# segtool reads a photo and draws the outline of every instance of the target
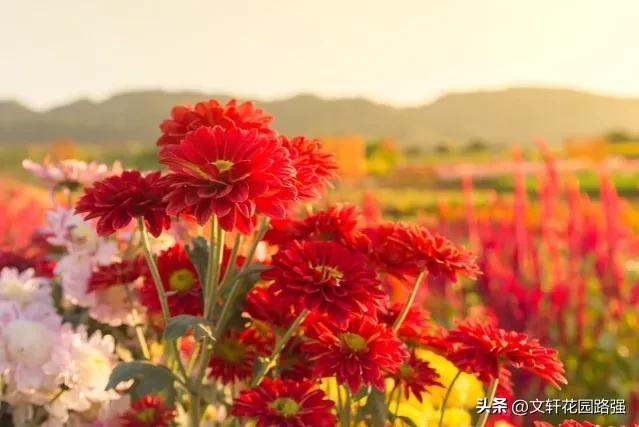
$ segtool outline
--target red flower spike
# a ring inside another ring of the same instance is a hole
[[[161,122],[160,127],[162,135],[157,141],[158,146],[177,144],[185,137],[187,133],[202,127],[209,127],[220,126],[226,128],[236,127],[247,130],[254,129],[261,133],[271,134],[275,132],[269,126],[273,118],[261,109],[255,108],[254,104],[250,102],[239,103],[233,99],[223,105],[212,99],[207,101],[197,103],[195,106],[181,105],[174,107],[171,112],[171,118]]]
[[[369,245],[365,249],[373,262],[386,272],[400,278],[413,277],[426,270],[430,276],[442,276],[451,281],[456,281],[459,275],[473,278],[479,274],[479,269],[475,262],[475,258],[468,252],[456,246],[443,236],[433,234],[422,226],[389,223],[364,230],[364,234],[370,239]]]
[[[130,409],[123,413],[120,417],[120,425],[123,427],[169,427],[176,414],[174,407],[167,407],[160,396],[155,396],[147,395],[133,403]]]
[[[456,329],[449,331],[447,338],[452,347],[452,352],[446,357],[461,370],[476,374],[483,382],[488,382],[499,376],[501,368],[516,368],[528,371],[558,388],[567,382],[563,375],[565,371],[562,363],[558,358],[556,350],[541,346],[537,340],[528,338],[526,334],[500,329],[491,324],[482,325],[474,322],[460,322]]]
[[[237,231],[249,235],[255,227],[257,215],[262,214],[274,218],[284,218],[290,204],[298,199],[295,184],[295,171],[288,152],[275,137],[237,128],[226,129],[218,126],[214,128],[201,128],[188,134],[178,145],[166,145],[159,153],[160,162],[168,166],[171,172],[167,177],[168,189],[164,199],[168,202],[167,211],[174,215],[184,214],[193,215],[201,226],[205,223],[215,214],[222,228],[227,231]]]
[[[239,395],[234,401],[231,413],[236,416],[243,417],[250,417],[256,419],[256,427],[270,427],[274,426],[287,427],[333,427],[336,423],[336,417],[331,411],[335,403],[328,399],[323,391],[315,388],[315,384],[310,381],[299,382],[287,380],[265,378],[258,387],[241,391]]]
[[[114,262],[107,265],[99,266],[92,274],[87,288],[88,292],[92,292],[114,286],[131,284],[137,280],[143,273],[145,267],[144,260],[137,258],[133,260],[126,260],[119,262]]]
[[[328,321],[318,321],[309,325],[306,332],[307,341],[303,343],[302,350],[308,354],[308,359],[314,363],[314,376],[318,378],[331,376],[335,375],[339,384],[347,384],[352,392],[357,392],[363,384],[370,384],[380,390],[384,390],[384,380],[385,374],[392,374],[396,372],[402,362],[406,360],[409,355],[404,345],[393,333],[391,329],[382,324],[375,323],[361,316],[349,318],[346,327],[340,327]]]
[[[167,292],[167,297],[170,311],[172,316],[183,314],[202,315],[202,291],[197,270],[190,260],[186,251],[179,243],[158,255],[157,264],[164,288]],[[161,307],[151,272],[145,271],[144,280],[139,289],[140,302],[145,306],[150,313],[157,313],[161,311]]]
[[[326,188],[329,181],[336,176],[337,166],[334,156],[330,153],[323,150],[318,140],[310,140],[300,136],[290,139],[290,140],[284,136],[279,136],[283,146],[288,149],[294,166],[297,171],[295,180],[298,191],[299,198],[304,201],[313,201],[319,199]]]
[[[378,309],[385,295],[374,271],[368,267],[366,258],[334,242],[303,242],[295,241],[289,245],[281,248],[272,261],[272,268],[262,274],[262,279],[273,280],[272,288],[275,292],[300,301],[301,306],[312,311],[329,315],[333,321],[344,323],[350,314],[360,314],[376,319]]]
[[[97,233],[102,236],[107,236],[127,226],[133,219],[141,217],[152,236],[159,236],[164,229],[169,229],[171,222],[166,212],[166,203],[162,200],[167,191],[159,171],[143,175],[138,171],[125,171],[120,175],[114,175],[94,183],[92,187],[86,188],[84,194],[77,203],[75,211],[79,213],[84,213],[86,220],[98,218],[97,227]]]

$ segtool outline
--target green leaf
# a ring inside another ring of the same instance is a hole
[[[176,379],[171,371],[167,367],[152,364],[148,362],[136,361],[131,362],[123,362],[118,364],[111,373],[106,390],[112,389],[122,382],[133,380],[134,382],[129,391],[134,400],[139,399],[146,395],[156,395],[161,394],[164,398],[167,404],[172,405],[175,399],[175,394],[174,383]]]
[[[172,317],[168,320],[166,328],[164,332],[164,338],[168,340],[172,340],[186,335],[188,330],[192,328],[195,338],[199,340],[207,337],[213,340],[213,324],[204,318],[190,315],[181,315]]]
[[[189,258],[195,267],[198,272],[200,283],[204,283],[207,268],[209,248],[208,241],[204,238],[200,236],[193,238],[191,242],[186,248]]]
[[[370,394],[372,389],[371,386],[365,386],[361,387],[359,391],[352,396],[352,402],[356,402],[366,397]]]
[[[369,396],[366,404],[362,410],[364,416],[370,416],[370,425],[374,427],[381,427],[385,425],[388,417],[388,409],[386,405],[384,393],[378,390],[373,388]]]
[[[406,425],[410,427],[417,427],[417,425],[411,418],[404,416],[396,416],[393,414],[388,413],[388,417],[389,421],[391,421],[392,425],[395,425],[395,421],[400,419],[403,423],[403,425]]]

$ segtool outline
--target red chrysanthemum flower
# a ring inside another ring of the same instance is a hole
[[[283,379],[287,379],[299,381],[312,379],[313,375],[312,367],[313,363],[308,359],[308,354],[302,350],[302,339],[292,339],[285,347],[280,355],[278,366],[279,376]]]
[[[170,219],[166,212],[166,203],[162,200],[167,191],[159,171],[143,175],[138,171],[125,171],[120,175],[114,175],[94,183],[92,187],[85,189],[85,193],[78,202],[75,209],[77,213],[84,213],[87,220],[97,218],[97,234],[104,236],[109,235],[126,226],[135,218],[143,218],[145,224],[151,234],[157,237],[161,234],[162,230],[170,228]]]
[[[571,420],[566,420],[557,425],[557,427],[601,427],[600,425],[596,424],[586,421],[580,422],[575,420],[569,419]],[[534,421],[534,427],[553,427],[553,424],[543,421]]]
[[[333,427],[336,422],[336,417],[331,411],[335,403],[328,399],[323,391],[316,388],[314,383],[309,381],[295,382],[297,381],[265,378],[258,387],[241,391],[239,396],[233,401],[232,414],[236,416],[253,418],[257,420],[256,427]]]
[[[460,322],[456,328],[448,332],[447,340],[452,344],[452,351],[447,358],[461,370],[476,374],[483,382],[489,382],[498,376],[502,368],[512,367],[526,370],[547,381],[558,388],[567,382],[563,375],[565,371],[562,363],[558,358],[556,350],[541,346],[537,340],[533,339],[522,333],[500,329],[491,324],[482,325],[474,322]]]
[[[174,408],[166,406],[160,396],[147,395],[133,403],[130,408],[120,416],[120,425],[123,427],[169,427],[175,417],[176,413]]]
[[[271,134],[275,132],[269,127],[272,117],[259,108],[255,108],[254,104],[250,102],[239,103],[233,99],[229,101],[224,105],[212,99],[207,101],[199,102],[195,106],[185,105],[179,105],[174,107],[171,112],[171,118],[161,122],[160,127],[162,135],[157,141],[158,146],[174,144],[179,144],[186,134],[201,127],[209,127],[220,126],[226,128],[236,127],[247,130],[254,129],[262,133]]]
[[[202,291],[197,270],[190,260],[187,253],[181,244],[177,244],[159,254],[157,264],[164,288],[167,292],[167,297],[170,311],[173,316],[183,314],[200,315],[202,311]],[[161,311],[161,306],[151,272],[145,271],[144,280],[139,289],[140,302],[145,306],[150,313],[157,313]]]
[[[256,347],[260,343],[252,341],[255,337],[253,333],[245,333],[246,331],[231,330],[216,343],[214,352],[209,362],[210,372],[210,376],[220,380],[225,384],[230,384],[236,381],[243,381],[251,378],[253,371],[253,367],[257,354]]]
[[[165,199],[168,203],[167,212],[177,215],[184,213],[194,216],[200,225],[206,223],[212,215],[216,215],[223,229],[230,231],[236,230],[249,235],[255,226],[257,213],[276,218],[284,218],[290,203],[296,200],[295,177],[296,172],[291,163],[288,152],[275,137],[235,128],[210,128],[202,128],[190,133],[177,145],[166,145],[160,152],[160,162],[168,166],[172,173],[166,176],[168,187]]]
[[[473,279],[479,273],[479,269],[475,262],[475,258],[468,252],[456,246],[445,237],[433,234],[423,226],[389,223],[367,229],[364,232],[370,240],[367,250],[372,261],[383,270],[400,278],[407,276],[415,276],[426,270],[430,276],[442,276],[452,281],[456,281],[459,274]]]
[[[337,168],[337,164],[333,155],[322,149],[321,143],[317,140],[311,140],[300,136],[289,139],[284,136],[280,136],[280,140],[285,148],[289,150],[293,165],[297,171],[296,180],[299,198],[305,201],[311,201],[319,199],[326,188],[328,182],[336,176]]]
[[[399,366],[409,355],[404,345],[393,333],[391,329],[382,324],[374,323],[365,317],[357,316],[349,319],[345,328],[327,321],[319,321],[309,325],[306,332],[307,341],[303,343],[302,349],[315,364],[313,372],[315,377],[326,377],[335,375],[339,384],[347,384],[352,392],[357,392],[362,384],[371,384],[379,390],[384,390],[384,374],[392,374],[396,372]]]
[[[299,314],[294,300],[287,295],[276,292],[275,288],[268,286],[255,286],[247,293],[243,309],[250,317],[254,321],[260,321],[265,322],[272,326],[285,329],[289,327]]]
[[[334,321],[345,322],[347,317],[352,314],[361,314],[376,319],[378,309],[385,295],[374,271],[368,267],[366,258],[334,242],[303,242],[295,241],[289,245],[281,248],[272,261],[272,268],[261,275],[264,279],[273,280],[273,290],[294,299],[298,299],[304,308],[329,315]]]
[[[87,287],[88,292],[92,292],[116,286],[130,284],[136,281],[144,272],[144,260],[137,258],[132,260],[125,260],[120,262],[116,262],[106,265],[99,266],[92,274]]]
[[[334,205],[325,210],[319,211],[300,220],[293,220],[285,219],[271,222],[271,229],[265,234],[265,240],[272,244],[282,245],[294,240],[334,241],[346,246],[351,246],[359,239],[364,237],[358,230],[360,215],[358,209],[351,205]]]
[[[420,359],[412,352],[408,360],[400,364],[397,370],[393,376],[395,383],[395,387],[403,387],[405,399],[408,399],[411,393],[416,397],[419,402],[422,402],[422,394],[426,392],[427,388],[435,386],[440,387],[444,387],[439,381],[440,375],[433,369],[428,362]]]
[[[409,309],[405,318],[401,324],[397,333],[399,338],[410,347],[415,347],[423,344],[428,339],[425,337],[427,326],[430,326],[429,319],[429,313],[418,306],[413,305]],[[404,307],[404,303],[388,303],[379,313],[380,322],[381,321],[391,327]]]

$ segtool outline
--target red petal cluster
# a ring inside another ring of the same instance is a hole
[[[88,291],[92,292],[114,286],[131,284],[139,278],[144,273],[144,261],[140,258],[136,258],[132,260],[126,260],[119,262],[115,262],[107,265],[99,266],[92,274],[88,286]]]
[[[181,244],[177,244],[159,254],[157,264],[164,288],[167,292],[169,307],[172,316],[183,314],[198,315],[202,313],[202,291],[197,270],[190,260],[187,253]],[[152,313],[157,313],[162,310],[153,279],[148,269],[144,275],[144,280],[139,289],[140,302]]]
[[[596,424],[586,421],[581,422],[570,419],[571,420],[566,420],[557,425],[557,427],[601,427],[600,425]],[[534,421],[534,427],[553,427],[553,425],[547,422],[541,421]]]
[[[326,188],[328,182],[336,176],[337,166],[334,156],[330,153],[324,150],[318,140],[311,140],[300,136],[289,139],[284,136],[279,136],[280,140],[285,148],[289,151],[293,165],[297,171],[296,178],[296,184],[299,198],[304,201],[313,201],[319,199]]]
[[[230,384],[236,381],[243,381],[251,378],[253,371],[253,366],[257,355],[256,350],[256,343],[252,341],[254,335],[245,331],[241,332],[235,330],[231,330],[216,344],[214,353],[209,363],[211,370],[209,375],[220,380],[226,384]]]
[[[224,105],[213,99],[207,101],[199,102],[195,106],[185,105],[179,105],[174,107],[171,112],[171,118],[161,122],[160,127],[162,134],[157,141],[158,146],[177,144],[184,138],[187,133],[202,127],[209,127],[220,126],[226,128],[235,127],[248,130],[254,129],[262,133],[274,133],[269,125],[273,118],[262,110],[258,108],[251,102],[238,103],[234,98]]]
[[[422,394],[426,392],[427,388],[435,386],[444,387],[439,381],[440,375],[433,369],[427,361],[421,360],[412,352],[410,358],[401,364],[393,376],[395,383],[395,387],[403,387],[405,399],[408,399],[411,393],[416,397],[419,402],[422,402]]]
[[[285,329],[293,323],[299,313],[296,307],[295,300],[284,294],[279,294],[275,292],[275,288],[271,286],[256,286],[247,293],[243,309],[250,317],[254,322],[255,320],[265,322],[272,326]]]
[[[107,236],[128,225],[132,219],[141,217],[150,233],[156,237],[160,235],[163,229],[168,229],[171,223],[166,211],[166,203],[162,200],[167,191],[159,171],[143,175],[138,171],[125,171],[120,175],[114,175],[94,183],[92,187],[86,189],[76,206],[76,213],[84,213],[87,220],[97,218],[97,234]]]
[[[541,346],[537,340],[528,338],[525,334],[513,331],[507,331],[490,324],[483,325],[473,322],[460,322],[456,329],[449,331],[447,338],[453,349],[448,356],[449,360],[462,370],[476,374],[483,382],[488,382],[499,376],[500,369],[511,367],[526,370],[557,387],[567,382],[563,375],[565,371],[562,363],[558,358],[557,351]]]
[[[270,427],[274,426],[287,427],[333,427],[336,422],[336,416],[330,411],[335,404],[327,398],[324,392],[316,388],[314,383],[309,381],[298,382],[286,380],[266,378],[258,387],[241,391],[239,396],[235,399],[232,409],[232,414],[236,416],[255,418],[257,422],[256,427]]]
[[[396,372],[399,366],[409,355],[404,345],[393,333],[391,329],[382,324],[375,323],[364,317],[350,317],[345,328],[328,321],[318,321],[309,325],[305,334],[308,341],[303,343],[302,350],[307,353],[309,360],[315,363],[313,373],[317,378],[336,375],[337,381],[341,384],[347,384],[352,392],[357,392],[362,384],[371,384],[379,390],[384,390],[384,375]]]
[[[413,305],[409,309],[405,318],[401,324],[397,332],[398,337],[411,348],[421,345],[428,342],[427,329],[430,325],[429,320],[429,313],[417,306]],[[403,309],[404,303],[388,303],[379,313],[380,321],[391,327]]]
[[[401,278],[408,276],[415,276],[424,271],[433,276],[442,276],[452,281],[456,281],[459,274],[473,279],[480,272],[473,256],[468,252],[456,246],[445,237],[433,234],[423,226],[388,223],[372,228],[368,228],[364,232],[370,240],[368,251],[372,261],[376,263],[380,268],[388,273]]]
[[[166,177],[168,187],[165,199],[168,203],[167,211],[171,214],[188,214],[194,216],[201,226],[215,214],[224,230],[250,234],[255,226],[257,213],[280,219],[285,216],[290,203],[296,200],[295,171],[288,152],[275,137],[237,128],[226,129],[218,126],[214,128],[204,127],[190,133],[178,144],[167,145],[159,152],[160,162],[168,166],[172,172]]]
[[[369,268],[365,257],[334,242],[295,241],[289,245],[281,248],[273,258],[271,269],[262,274],[263,279],[273,280],[272,288],[275,292],[300,301],[303,308],[330,316],[335,321],[345,322],[349,315],[360,314],[376,319],[378,309],[385,295],[376,276],[375,271]]]
[[[123,413],[120,417],[120,426],[125,427],[169,427],[175,417],[176,413],[174,408],[166,406],[160,396],[147,395],[133,403],[130,409]]]
[[[353,246],[355,242],[364,236],[358,230],[360,214],[357,208],[351,205],[333,205],[328,208],[307,216],[303,219],[299,220],[284,219],[271,222],[272,228],[265,234],[265,240],[272,244],[282,245],[294,240],[333,241],[338,242],[345,246]]]

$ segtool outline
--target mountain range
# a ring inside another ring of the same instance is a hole
[[[539,137],[552,143],[561,141],[564,137],[593,137],[616,129],[634,133],[639,132],[639,98],[623,98],[598,95],[567,89],[531,88],[512,88],[502,90],[446,94],[432,102],[421,106],[401,108],[377,103],[361,98],[326,99],[311,95],[300,95],[280,100],[255,102],[275,117],[274,127],[284,134],[314,136],[360,135],[369,139],[385,137],[394,138],[402,146],[431,147],[441,141],[452,141],[462,144],[472,139],[479,138],[493,144],[528,143]],[[121,143],[129,141],[155,141],[158,135],[158,123],[168,116],[172,105],[214,98],[225,101],[229,96],[190,92],[133,91],[120,93],[100,102],[83,99],[40,112],[34,111],[15,101],[0,101],[0,144],[37,143],[68,137],[80,143]]]

